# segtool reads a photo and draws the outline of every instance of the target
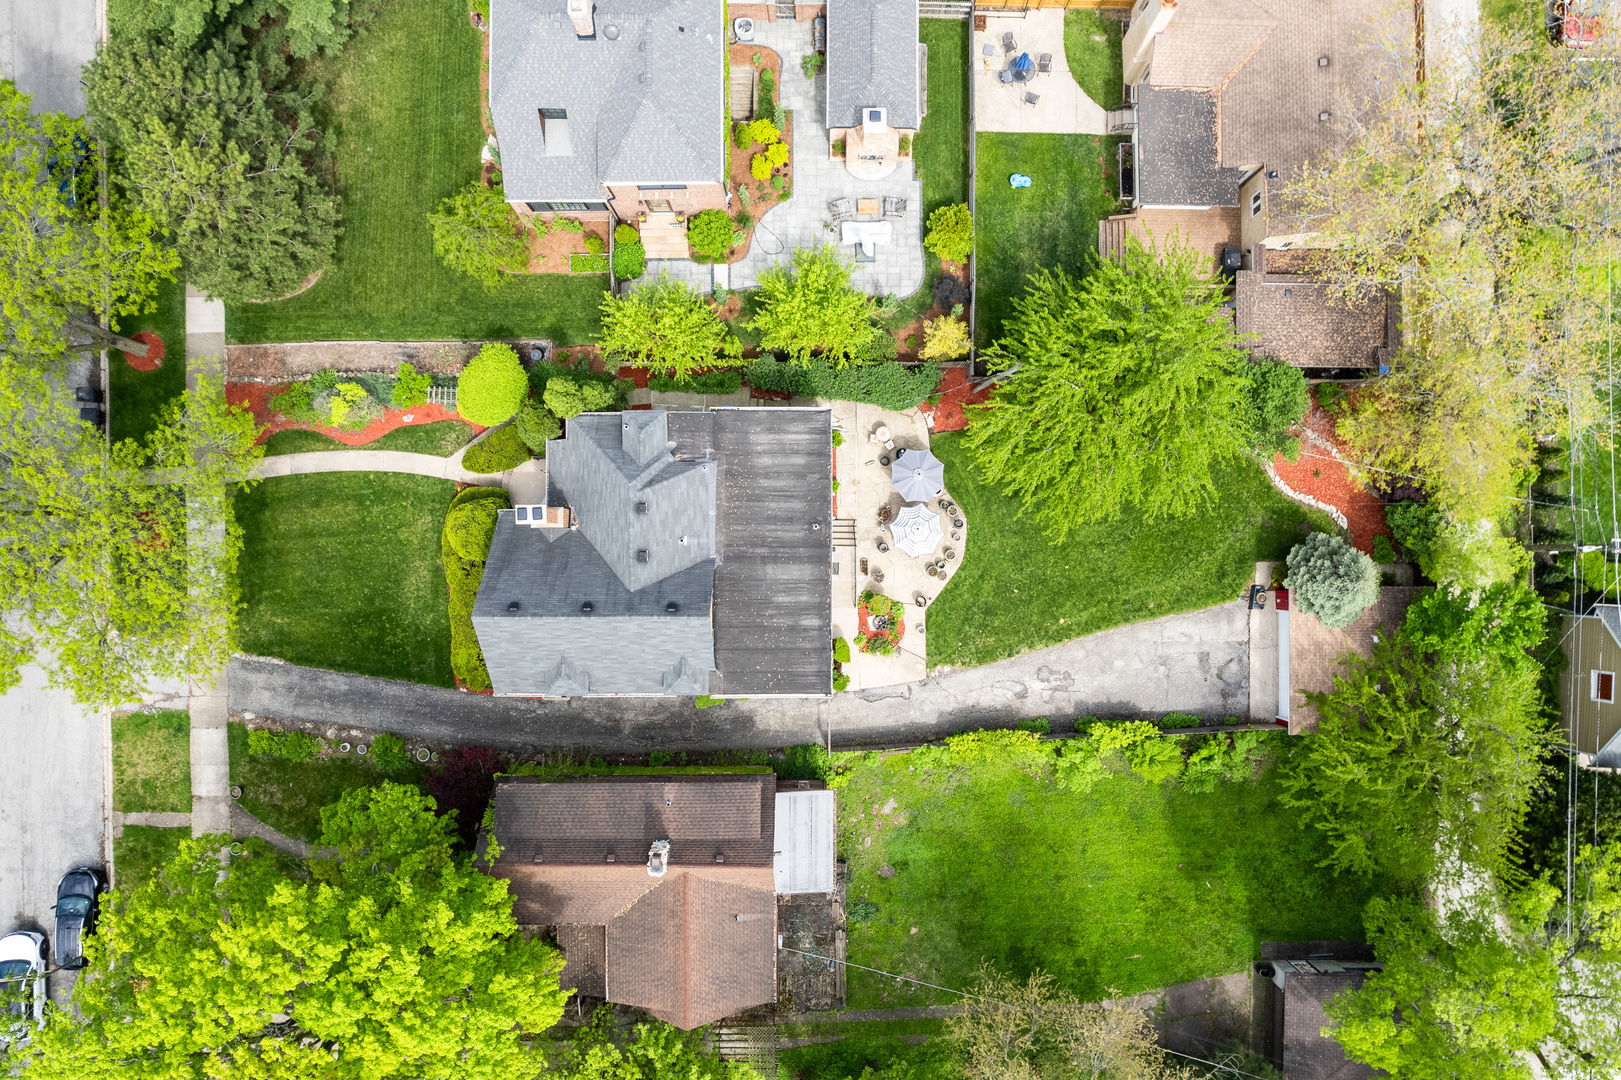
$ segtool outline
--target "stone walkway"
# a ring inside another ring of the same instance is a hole
[[[467,445],[448,457],[400,451],[358,449],[299,453],[265,457],[254,470],[254,476],[261,479],[329,472],[390,472],[425,476],[465,483],[507,488],[518,502],[539,502],[544,493],[544,459],[533,459],[514,468],[497,473],[476,473],[463,468],[462,461],[467,450],[497,430],[492,428],[482,433]]]
[[[847,258],[853,258],[854,246],[839,244],[838,233],[828,226],[828,202],[835,197],[866,198],[897,196],[907,199],[906,215],[893,221],[893,242],[877,245],[877,262],[856,264],[852,284],[874,296],[890,293],[903,297],[916,293],[923,281],[922,216],[922,184],[914,178],[912,158],[904,158],[896,172],[881,180],[863,182],[848,174],[843,161],[831,161],[825,118],[825,74],[807,80],[800,69],[801,58],[812,50],[810,21],[755,21],[755,41],[775,50],[782,56],[783,72],[780,98],[784,107],[793,111],[793,197],[769,209],[759,221],[748,255],[728,268],[730,289],[754,288],[762,271],[788,262],[796,248],[835,244]]]

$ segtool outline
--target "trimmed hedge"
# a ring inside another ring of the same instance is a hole
[[[515,467],[531,458],[530,450],[518,432],[515,425],[509,425],[494,432],[468,449],[463,456],[463,467],[471,472],[488,474],[501,472]]]
[[[452,508],[447,515],[445,535],[450,546],[461,558],[481,562],[486,559],[492,542],[500,503],[486,498]]]
[[[754,389],[828,399],[862,402],[888,409],[899,410],[915,406],[932,394],[938,385],[941,373],[938,365],[930,363],[911,368],[896,362],[850,366],[839,370],[819,361],[806,365],[792,364],[762,357],[747,369],[748,382]]]
[[[649,389],[661,392],[677,392],[722,395],[735,392],[742,387],[743,374],[736,370],[706,372],[692,375],[684,380],[667,376],[654,376],[649,379]]]
[[[477,596],[488,551],[488,540],[484,541],[482,549],[467,546],[462,549],[480,554],[478,559],[464,558],[453,542],[453,531],[459,528],[458,516],[470,512],[483,513],[486,508],[497,511],[511,506],[509,495],[502,489],[490,487],[473,487],[460,492],[452,502],[442,534],[441,553],[448,587],[452,670],[465,688],[473,691],[490,690],[491,683],[471,619],[472,610]]]

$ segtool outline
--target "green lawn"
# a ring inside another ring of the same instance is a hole
[[[153,331],[163,339],[166,354],[161,367],[151,372],[138,371],[129,365],[121,352],[113,351],[109,358],[110,391],[109,396],[110,434],[113,440],[140,439],[156,426],[165,405],[186,390],[184,282],[177,280],[160,282],[154,300],[157,309],[151,313],[119,319],[119,330],[127,336],[142,331]]]
[[[125,825],[121,834],[113,839],[114,886],[128,892],[151,880],[159,869],[177,855],[180,843],[191,836],[190,828],[177,828]]]
[[[840,1042],[827,1042],[780,1051],[779,1074],[785,1080],[861,1080],[867,1068],[880,1073],[893,1066],[900,1066],[909,1080],[951,1080],[961,1073],[953,1048],[943,1040],[947,1022],[938,1019],[909,1021],[831,1022],[776,1025],[779,1038],[814,1039],[840,1038]]]
[[[1107,110],[1119,106],[1124,98],[1122,58],[1122,31],[1125,24],[1117,20],[1102,18],[1097,12],[1088,10],[1070,10],[1065,13],[1064,40],[1066,61],[1072,75],[1085,93],[1097,104]]]
[[[315,75],[332,86],[320,120],[334,140],[343,229],[334,265],[310,290],[283,302],[234,306],[228,310],[228,333],[234,342],[354,339],[472,339],[550,337],[564,344],[583,344],[597,334],[603,277],[556,274],[515,277],[493,293],[444,267],[434,255],[424,215],[479,175],[481,35],[469,25],[467,3],[456,0],[394,0],[333,59],[315,63]]]
[[[1362,906],[1382,883],[1334,876],[1314,865],[1326,855],[1324,843],[1279,805],[1273,777],[1221,785],[1211,794],[1191,794],[1173,783],[1149,785],[1130,773],[1108,777],[1085,793],[1059,791],[1049,767],[997,761],[966,767],[948,764],[943,755],[865,756],[839,794],[839,852],[849,861],[849,910],[862,898],[877,905],[876,915],[851,927],[850,961],[951,988],[965,987],[983,960],[1021,977],[1038,966],[1053,974],[1061,986],[1089,999],[1104,998],[1112,987],[1124,994],[1242,970],[1263,941],[1360,938]],[[950,1002],[953,996],[851,969],[847,980],[850,1008]],[[877,873],[886,864],[896,872],[888,880]]]
[[[1218,500],[1210,511],[1188,520],[1148,523],[1130,511],[1118,522],[1077,527],[1062,544],[1053,545],[1035,520],[1017,515],[1020,503],[977,481],[959,433],[935,434],[930,449],[946,463],[946,488],[961,507],[969,527],[962,566],[929,611],[928,660],[930,665],[976,666],[1120,625],[1234,600],[1252,579],[1256,560],[1281,558],[1311,525],[1330,532],[1335,528],[1326,516],[1286,499],[1273,488],[1260,468],[1249,462],[1217,472]]]
[[[318,432],[301,429],[291,429],[274,433],[263,443],[265,456],[334,450],[390,450],[448,457],[467,444],[473,437],[472,427],[461,420],[446,420],[428,424],[408,426],[395,429],[366,444],[351,446]]]
[[[112,744],[114,783],[114,810],[125,813],[144,812],[190,813],[191,809],[190,726],[189,713],[177,709],[149,713],[141,712],[113,717],[112,722]]]
[[[1077,275],[1097,250],[1097,221],[1117,210],[1114,188],[1114,148],[1120,139],[1088,135],[981,133],[977,136],[976,248],[977,302],[976,331],[981,347],[999,337],[1003,322],[1013,314],[1012,303],[1025,289],[1027,275],[1046,269],[1061,269]],[[1015,189],[1009,185],[1009,177],[1016,172],[1032,177],[1032,187]]]
[[[326,473],[269,479],[236,497],[235,508],[246,538],[239,571],[245,608],[240,627],[242,651],[317,667],[450,687],[448,595],[440,558],[440,532],[455,484],[439,479],[388,473]]]
[[[939,206],[967,202],[968,142],[968,54],[970,42],[969,24],[962,20],[919,19],[919,37],[928,47],[927,113],[913,144],[914,168],[923,188],[923,221]],[[925,277],[913,301],[885,324],[894,330],[907,325],[931,307],[933,287],[940,275],[940,259],[925,249]]]
[[[233,720],[229,725],[230,782],[244,789],[240,805],[260,820],[286,834],[313,842],[320,838],[320,808],[336,803],[349,791],[387,781],[416,785],[425,771],[415,764],[391,772],[379,768],[372,757],[332,751],[310,760],[301,762],[265,755],[250,755],[247,746],[247,730],[244,724]]]

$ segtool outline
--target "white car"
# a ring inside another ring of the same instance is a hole
[[[27,1020],[30,1014],[37,1025],[42,1026],[45,1000],[47,995],[44,934],[30,931],[17,931],[0,938],[0,1048],[14,1049],[26,1044],[30,1037]]]

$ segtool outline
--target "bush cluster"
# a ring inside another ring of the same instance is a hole
[[[390,397],[393,405],[402,408],[412,408],[426,404],[432,377],[426,373],[418,373],[410,363],[400,363]]]
[[[927,224],[928,231],[924,241],[924,247],[943,260],[956,263],[965,263],[974,248],[974,222],[968,207],[964,202],[940,207],[930,214]]]
[[[385,771],[397,771],[408,767],[411,762],[403,741],[393,734],[383,733],[374,737],[370,746],[370,754],[376,766]]]
[[[466,450],[462,459],[464,468],[470,472],[484,474],[500,473],[513,468],[530,459],[532,453],[515,424],[496,430]]]
[[[1411,561],[1417,563],[1424,574],[1432,577],[1433,551],[1445,522],[1443,514],[1430,503],[1402,502],[1385,507],[1386,518],[1397,543]]]
[[[689,245],[694,252],[715,259],[723,258],[731,245],[733,230],[731,220],[724,211],[712,209],[703,211],[689,221],[687,233]]]
[[[294,761],[312,760],[325,745],[324,741],[301,731],[279,733],[261,729],[253,729],[248,732],[248,748],[250,754],[272,756]]]
[[[516,413],[526,394],[528,383],[516,351],[505,343],[493,342],[484,345],[459,374],[457,386],[457,407],[460,414],[472,423],[488,427],[503,423]]]
[[[513,421],[513,429],[534,456],[544,457],[547,441],[561,437],[562,426],[557,417],[537,401],[527,400]]]
[[[649,389],[661,392],[677,392],[719,395],[730,394],[741,388],[743,377],[742,373],[736,369],[698,373],[683,379],[667,376],[654,376],[649,379]]]
[[[334,371],[326,370],[315,374],[306,380],[290,384],[273,395],[270,406],[288,420],[311,425],[358,431],[383,415],[384,405],[393,395],[398,384],[393,379],[365,379],[374,384],[370,389],[357,378],[340,380]]]
[[[546,382],[542,398],[545,407],[557,417],[566,420],[583,413],[607,410],[614,403],[616,396],[612,383],[606,385],[599,381],[581,379],[572,375],[567,377],[553,377]]]
[[[1290,461],[1298,460],[1302,441],[1289,431],[1298,425],[1309,407],[1309,398],[1303,371],[1283,362],[1263,359],[1247,365],[1248,384],[1247,388],[1248,418],[1253,448],[1269,459],[1274,454],[1282,454]]]
[[[864,653],[888,656],[894,653],[905,632],[905,604],[867,589],[860,595],[860,607],[867,613],[869,630],[855,634],[855,646]],[[875,618],[888,618],[889,624],[882,630],[871,629]]]
[[[615,375],[592,371],[586,366],[577,367],[561,363],[544,362],[535,364],[529,369],[528,377],[532,399],[544,401],[545,393],[552,379],[561,379],[576,383],[593,383],[606,388],[610,396],[610,406],[614,406],[633,385],[629,380],[618,379]]]
[[[839,370],[819,360],[804,365],[780,362],[768,357],[751,363],[746,373],[749,385],[759,390],[834,400],[856,401],[894,410],[910,408],[931,395],[939,384],[941,372],[937,364],[929,363],[911,367],[893,362],[853,365]]]
[[[491,487],[472,487],[462,491],[452,501],[442,535],[441,553],[448,586],[451,641],[451,665],[454,674],[467,690],[478,691],[490,689],[490,679],[471,619],[471,615],[482,578],[487,547],[479,559],[464,558],[452,544],[452,523],[462,509],[486,502],[496,510],[511,507],[510,498],[503,489]]]

